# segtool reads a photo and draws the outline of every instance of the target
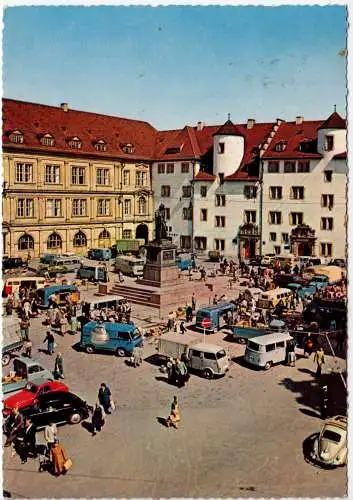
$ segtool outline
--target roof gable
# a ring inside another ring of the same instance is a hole
[[[224,135],[231,136],[231,135],[236,136],[243,136],[243,135],[237,126],[233,124],[233,123],[229,118],[216,132],[214,135],[216,136],[220,135]]]
[[[319,128],[320,129],[346,129],[346,122],[335,110],[330,116]]]

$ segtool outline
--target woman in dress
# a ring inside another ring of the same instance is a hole
[[[50,450],[50,456],[52,464],[53,469],[53,473],[58,476],[59,475],[65,473],[67,470],[64,465],[67,461],[68,457],[64,449],[58,441],[53,444],[53,445]]]
[[[169,416],[167,420],[167,427],[173,426],[176,429],[178,429],[178,426],[181,419],[180,414],[179,404],[178,401],[177,396],[174,396],[171,406],[171,411]]]

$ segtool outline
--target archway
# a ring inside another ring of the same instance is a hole
[[[302,242],[298,244],[298,256],[311,256],[312,254],[312,249],[310,244]]]
[[[145,224],[139,224],[136,229],[136,239],[144,239],[145,243],[149,242],[148,241],[148,226]]]
[[[98,247],[101,248],[109,248],[111,244],[111,237],[109,231],[108,231],[105,229],[102,230],[98,237]]]

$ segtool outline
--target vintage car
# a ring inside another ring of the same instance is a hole
[[[326,420],[320,433],[313,443],[313,448],[311,453],[311,457],[315,463],[325,466],[334,467],[346,465],[347,459],[347,416],[336,416]]]
[[[12,395],[5,399],[4,404],[3,413],[5,417],[10,413],[13,408],[17,407],[18,409],[22,409],[28,406],[33,404],[39,395],[50,392],[59,391],[67,392],[69,390],[67,386],[61,382],[53,381],[48,381],[43,383],[40,379],[37,384],[35,380],[34,382],[28,382],[24,390]]]

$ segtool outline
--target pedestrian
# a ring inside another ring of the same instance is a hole
[[[54,475],[58,476],[68,471],[68,467],[69,469],[68,462],[72,463],[68,457],[64,449],[60,443],[56,441],[51,448],[50,453],[50,457],[52,464],[53,471]]]
[[[19,454],[20,454],[21,462],[22,464],[26,463],[29,455],[33,456],[33,458],[37,458],[36,441],[36,432],[37,430],[33,423],[30,419],[26,419],[25,426],[21,434],[22,441]]]
[[[92,436],[96,436],[96,431],[100,432],[105,422],[105,413],[102,405],[98,402],[97,402],[94,409],[92,416]]]
[[[65,336],[68,332],[68,322],[67,318],[65,314],[64,313],[60,321],[60,332],[62,336]]]
[[[29,320],[31,308],[31,305],[28,299],[25,299],[24,303],[23,304],[23,308],[24,314],[27,320],[28,318]]]
[[[177,359],[176,362],[176,371],[177,379],[179,387],[183,387],[188,378],[188,372],[187,367],[184,361]]]
[[[215,294],[213,300],[213,305],[217,305],[218,301],[218,297],[217,294]]]
[[[63,359],[62,354],[59,352],[56,357],[55,359],[54,370],[54,374],[55,378],[59,378],[64,379]]]
[[[76,334],[78,330],[78,326],[79,324],[78,319],[76,315],[72,315],[70,321],[70,333],[72,334]]]
[[[98,395],[98,400],[101,405],[102,405],[104,410],[106,414],[110,414],[111,400],[111,392],[110,390],[105,383],[101,383],[100,390],[99,388]]]
[[[6,304],[6,314],[9,316],[11,316],[13,311],[13,298],[10,296],[7,301]]]
[[[176,429],[178,429],[178,426],[181,419],[180,414],[180,410],[178,401],[177,396],[174,396],[171,406],[171,411],[169,416],[166,422],[167,426],[168,427],[172,426]]]
[[[57,427],[55,423],[53,422],[49,422],[49,424],[45,427],[44,431],[44,435],[47,445],[49,451],[51,448],[57,440]]]
[[[20,322],[20,331],[21,339],[25,341],[27,341],[29,338],[29,319],[25,318],[27,317],[22,317],[21,321]]]
[[[295,343],[294,338],[293,340],[289,340],[287,344],[287,360],[288,366],[295,366],[296,359],[295,348]]]
[[[184,321],[181,321],[180,325],[179,329],[180,327],[180,332],[181,334],[185,334],[186,333],[186,329],[184,323]]]
[[[31,358],[32,350],[32,342],[30,339],[26,341],[24,345],[25,351],[25,356],[29,358]]]
[[[10,446],[13,441],[18,434],[22,431],[23,427],[23,418],[19,411],[17,406],[15,406],[7,418],[4,423],[4,432],[7,437],[5,444],[5,446]]]
[[[43,343],[47,342],[47,350],[49,355],[51,355],[54,353],[55,345],[55,339],[51,331],[49,330],[47,330],[45,339],[44,339]]]
[[[322,366],[325,362],[324,351],[322,347],[320,347],[318,351],[316,351],[314,358],[314,364],[316,361],[317,365],[316,375],[317,377],[321,376],[322,368]]]
[[[188,305],[186,308],[186,322],[192,322],[193,312],[192,306]]]
[[[310,331],[307,336],[304,339],[304,356],[307,357],[306,355],[307,353],[309,358],[310,357],[312,353],[313,347],[313,343]]]

